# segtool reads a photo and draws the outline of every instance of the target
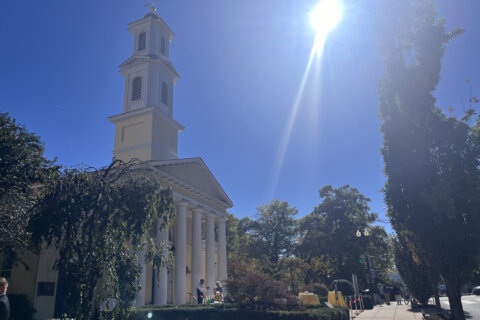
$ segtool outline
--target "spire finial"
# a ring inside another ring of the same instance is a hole
[[[154,14],[156,13],[156,9],[154,5],[155,3],[155,2],[159,2],[158,1],[154,1],[154,2],[152,2],[145,4],[145,7],[150,7],[150,12]]]

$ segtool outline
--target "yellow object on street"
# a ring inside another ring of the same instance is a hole
[[[339,291],[337,291],[337,295],[338,299],[336,299],[335,295],[335,291],[329,291],[328,294],[328,302],[335,306],[342,306],[347,307],[347,306],[343,297],[342,293]]]
[[[301,304],[306,305],[319,305],[320,303],[317,295],[312,293],[306,292],[300,292],[299,295],[299,299]]]

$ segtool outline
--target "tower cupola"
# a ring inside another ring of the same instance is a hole
[[[116,126],[115,146],[113,152],[115,157],[127,161],[136,158],[143,160],[161,160],[178,158],[178,132],[184,130],[183,126],[173,119],[173,98],[174,86],[179,78],[177,71],[169,59],[170,51],[170,45],[175,35],[161,17],[153,10],[142,18],[129,24],[128,30],[133,37],[133,45],[132,56],[120,65],[120,73],[124,78],[124,88],[123,113],[109,118]]]

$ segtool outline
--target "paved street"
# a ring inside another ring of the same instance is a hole
[[[468,319],[476,319],[474,320],[480,319],[480,296],[474,295],[469,295],[467,296],[463,296],[462,299],[462,303],[467,320]],[[449,305],[448,298],[446,297],[441,297],[440,301],[441,299],[442,308],[447,309],[449,309]],[[429,302],[432,303],[432,301]]]
[[[412,309],[410,305],[398,305],[394,302],[387,306],[384,304],[376,307],[372,310],[367,310],[356,315],[354,319],[363,320],[412,320],[423,319],[421,311],[421,308]],[[462,302],[467,319],[480,320],[480,296],[469,295],[471,296],[462,296]],[[449,309],[448,297],[441,297],[442,309]],[[429,304],[434,304],[433,299],[431,299]]]

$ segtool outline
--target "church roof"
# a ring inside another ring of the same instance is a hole
[[[140,166],[147,165],[153,167],[161,177],[171,183],[180,185],[182,188],[187,190],[192,193],[215,202],[225,208],[230,208],[234,205],[228,196],[204,162],[199,156],[195,158],[191,158],[164,160],[154,160],[141,162]]]

